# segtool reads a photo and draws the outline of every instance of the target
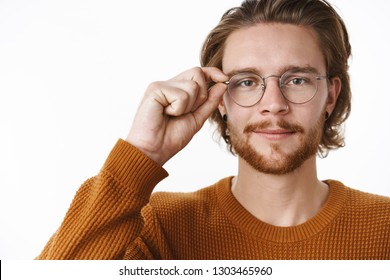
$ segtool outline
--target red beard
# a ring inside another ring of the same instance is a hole
[[[323,131],[324,119],[322,116],[313,127],[306,133],[303,127],[299,125],[289,123],[283,120],[277,121],[277,127],[288,130],[298,134],[299,140],[299,145],[292,153],[284,153],[278,143],[271,143],[272,154],[279,155],[275,158],[269,158],[263,154],[257,152],[249,142],[249,137],[251,132],[257,129],[265,129],[270,127],[271,123],[267,121],[247,125],[244,129],[241,135],[229,126],[230,136],[230,140],[236,154],[242,158],[257,171],[268,174],[280,175],[289,173],[295,170],[303,164],[308,159],[317,153],[319,145],[321,141]]]

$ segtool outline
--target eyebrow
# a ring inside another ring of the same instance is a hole
[[[281,75],[286,72],[289,71],[295,72],[314,73],[319,74],[319,71],[315,68],[311,66],[303,66],[290,65],[282,67],[278,72],[280,72],[277,74]],[[246,67],[248,68],[242,68],[233,70],[225,74],[230,77],[231,77],[237,74],[244,73],[252,73],[261,76],[259,69],[251,67]]]

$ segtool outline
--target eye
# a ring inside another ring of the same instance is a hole
[[[285,82],[286,85],[300,86],[305,84],[306,82],[307,84],[307,79],[306,79],[302,77],[291,77],[286,81]]]
[[[315,79],[311,73],[291,73],[282,78],[282,86],[287,87],[303,87],[312,86],[314,83]]]
[[[306,81],[302,78],[294,78],[291,82],[295,85],[301,85],[305,83]]]
[[[246,87],[250,87],[255,85],[256,83],[255,81],[249,79],[245,80],[239,81],[238,86]]]
[[[238,75],[234,77],[233,77],[231,85],[233,89],[234,88],[241,89],[241,90],[246,89],[257,88],[261,83],[260,79],[258,77],[251,75],[244,74],[242,75]]]

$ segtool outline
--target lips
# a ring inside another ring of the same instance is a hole
[[[289,130],[281,129],[275,128],[277,129],[264,129],[251,131],[255,133],[268,134],[276,134],[274,135],[283,134],[291,134],[296,132],[294,131]]]
[[[263,129],[261,130],[254,130],[253,133],[264,138],[275,141],[276,140],[283,140],[295,134],[296,132],[294,131],[282,129]]]
[[[293,134],[296,133],[303,133],[304,129],[300,125],[294,124],[289,123],[283,120],[279,120],[276,125],[274,125],[269,121],[263,121],[258,123],[252,124],[247,125],[244,130],[244,133],[254,133],[272,137],[284,136],[288,136]]]

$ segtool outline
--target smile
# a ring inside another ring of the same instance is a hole
[[[251,131],[255,134],[261,137],[265,138],[269,140],[283,140],[287,138],[288,138],[296,133],[297,132],[289,130],[281,129],[260,129],[262,130],[257,130]]]

